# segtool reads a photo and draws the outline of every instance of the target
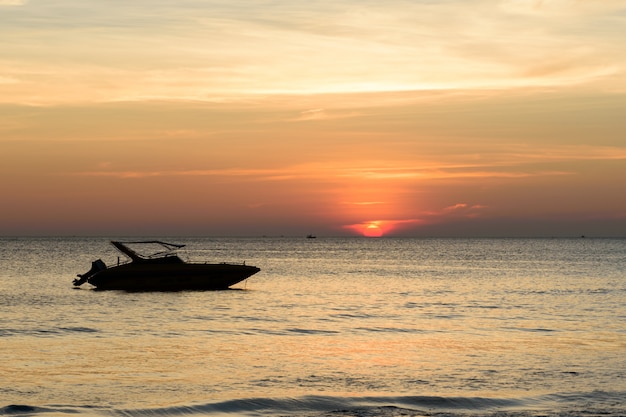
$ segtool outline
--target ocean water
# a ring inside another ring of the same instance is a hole
[[[199,416],[203,415],[252,416],[626,416],[626,239],[548,239],[186,238],[164,239],[188,245],[181,255],[189,260],[245,262],[262,268],[260,273],[227,291],[133,293],[72,288],[74,275],[88,271],[91,261],[101,257],[108,265],[116,262],[118,255],[105,238],[0,238],[0,416]]]

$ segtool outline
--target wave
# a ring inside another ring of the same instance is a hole
[[[24,336],[43,337],[57,337],[70,334],[83,333],[98,333],[101,331],[96,329],[75,327],[75,328],[60,328],[50,328],[20,329],[10,328],[0,329],[0,337]]]
[[[585,394],[553,394],[535,397],[514,398],[460,397],[425,396],[371,396],[355,397],[309,396],[294,398],[261,398],[239,399],[208,403],[157,408],[129,409],[115,409],[92,406],[46,406],[10,405],[0,408],[0,416],[44,416],[48,415],[63,416],[121,416],[125,417],[164,416],[203,416],[207,415],[256,416],[349,417],[395,417],[399,416],[466,417],[486,416],[501,417],[536,417],[540,416],[565,417],[601,415],[605,417],[625,416],[626,412],[626,392],[609,392],[599,391]]]
[[[67,334],[86,333],[98,333],[101,331],[93,328],[76,326],[78,327],[67,327],[45,328],[36,328],[24,329],[10,328],[0,329],[0,337],[19,336],[49,337],[62,336]]]

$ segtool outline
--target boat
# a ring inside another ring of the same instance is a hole
[[[130,260],[120,263],[119,257],[117,265],[108,266],[100,259],[93,262],[90,270],[83,274],[78,274],[78,278],[73,281],[74,286],[78,287],[86,283],[90,284],[98,290],[156,291],[205,290],[220,290],[225,289],[246,279],[260,271],[258,267],[243,264],[223,263],[188,263],[177,255],[176,250],[186,245],[175,244],[155,240],[132,242],[111,241],[112,245]],[[148,255],[142,255],[133,250],[128,245],[158,244],[164,250]]]

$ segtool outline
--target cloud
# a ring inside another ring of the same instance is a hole
[[[615,1],[484,1],[411,2],[391,0],[387,3],[345,1],[331,2],[263,2],[263,11],[254,5],[244,7],[240,2],[155,2],[147,9],[144,2],[122,2],[111,8],[107,3],[68,1],[65,7],[54,7],[43,2],[36,8],[26,7],[20,15],[3,19],[0,37],[15,40],[0,48],[3,59],[24,68],[14,75],[28,81],[22,88],[0,96],[2,101],[33,102],[35,96],[40,101],[109,101],[132,97],[205,98],[282,93],[362,92],[575,85],[620,74],[626,64],[619,52],[624,49],[623,22]],[[318,120],[343,116],[319,108],[301,113],[301,120]],[[574,20],[545,10],[581,10]],[[48,73],[29,77],[35,70],[50,66],[52,61],[58,65]],[[26,4],[25,0],[0,0],[0,5],[17,6]],[[61,90],[72,79],[74,93]],[[24,36],[31,22],[37,22],[28,36]]]
[[[461,209],[464,209],[468,207],[468,205],[464,203],[459,203],[452,206],[450,206],[446,207],[442,210],[446,212],[449,211],[453,211]]]
[[[326,114],[324,109],[320,108],[316,109],[313,109],[302,111],[297,119],[298,120],[318,120],[327,118]]]
[[[18,79],[11,77],[0,76],[0,85],[3,84],[7,85],[10,84],[18,84],[20,81]]]
[[[288,171],[274,169],[223,169],[221,170],[169,170],[165,171],[161,170],[107,170],[85,171],[70,174],[75,176],[98,177],[108,177],[124,179],[136,179],[160,177],[249,177],[258,180],[264,179],[267,180],[286,179],[292,177],[286,174]],[[104,167],[110,167],[110,163],[104,162],[97,165]]]
[[[20,6],[24,5],[29,1],[27,0],[0,0],[0,6]]]
[[[574,171],[540,168],[536,166],[551,163],[606,160],[626,160],[626,149],[618,147],[608,147],[587,145],[547,146],[539,150],[531,148],[523,151],[510,145],[511,149],[490,153],[484,157],[485,161],[472,162],[444,160],[415,162],[408,164],[401,160],[357,161],[335,161],[315,162],[272,168],[236,168],[214,169],[172,170],[136,170],[118,169],[110,162],[96,163],[97,170],[74,172],[69,175],[82,176],[124,178],[185,177],[216,177],[245,179],[251,181],[331,180],[338,182],[350,184],[354,181],[378,181],[385,183],[403,184],[446,179],[511,179],[573,175]],[[382,200],[368,200],[349,203],[365,205],[385,204]],[[459,204],[450,208],[462,208]],[[475,209],[480,207],[470,206]]]
[[[457,204],[450,206],[444,208],[441,212],[441,213],[452,212],[457,212],[462,211],[464,212],[480,210],[486,209],[488,206],[480,204],[469,205],[465,203],[457,203]]]
[[[576,14],[595,13],[602,13],[618,11],[622,9],[624,4],[622,0],[604,0],[600,1],[578,0],[501,0],[500,7],[504,10],[510,13],[529,14],[555,14],[571,16]]]
[[[366,180],[393,181],[401,180],[408,181],[424,181],[438,179],[479,178],[521,178],[541,176],[570,175],[569,171],[524,169],[516,165],[523,165],[523,162],[519,161],[509,166],[495,162],[491,165],[487,163],[481,164],[451,164],[442,162],[423,167],[407,166],[399,166],[392,168],[384,167],[371,167],[349,168],[339,171],[337,175],[345,177],[352,177]]]
[[[387,204],[389,203],[382,201],[346,201],[346,202],[341,203],[346,205],[365,206],[371,206]]]
[[[422,223],[432,224],[441,222],[453,218],[462,218],[471,219],[480,218],[489,207],[483,204],[476,204],[459,203],[436,210],[425,211],[420,214]]]
[[[300,179],[323,179],[333,178],[337,179],[353,177],[361,177],[353,172],[347,176],[340,168],[323,170],[315,169],[311,166],[302,166],[300,167],[288,167],[273,169],[253,169],[191,170],[106,170],[84,171],[70,174],[75,176],[108,177],[126,179],[133,179],[163,177],[206,177],[245,178],[251,181],[282,181]],[[521,178],[533,176],[562,175],[570,174],[566,172],[555,171],[527,172],[481,171],[466,171],[448,172],[444,170],[430,171],[422,171],[407,167],[405,171],[400,171],[394,174],[388,174],[380,175],[372,174],[372,168],[361,178],[383,180],[411,179],[416,180],[467,178]],[[365,205],[383,204],[385,202],[373,201],[351,203]]]

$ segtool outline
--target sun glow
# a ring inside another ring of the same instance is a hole
[[[363,235],[367,237],[379,237],[383,236],[383,230],[375,223],[371,223],[366,225],[362,231]]]
[[[368,222],[344,226],[346,228],[352,230],[357,233],[363,236],[368,237],[380,237],[384,236],[385,232],[385,228],[383,224],[379,221],[370,221]]]

